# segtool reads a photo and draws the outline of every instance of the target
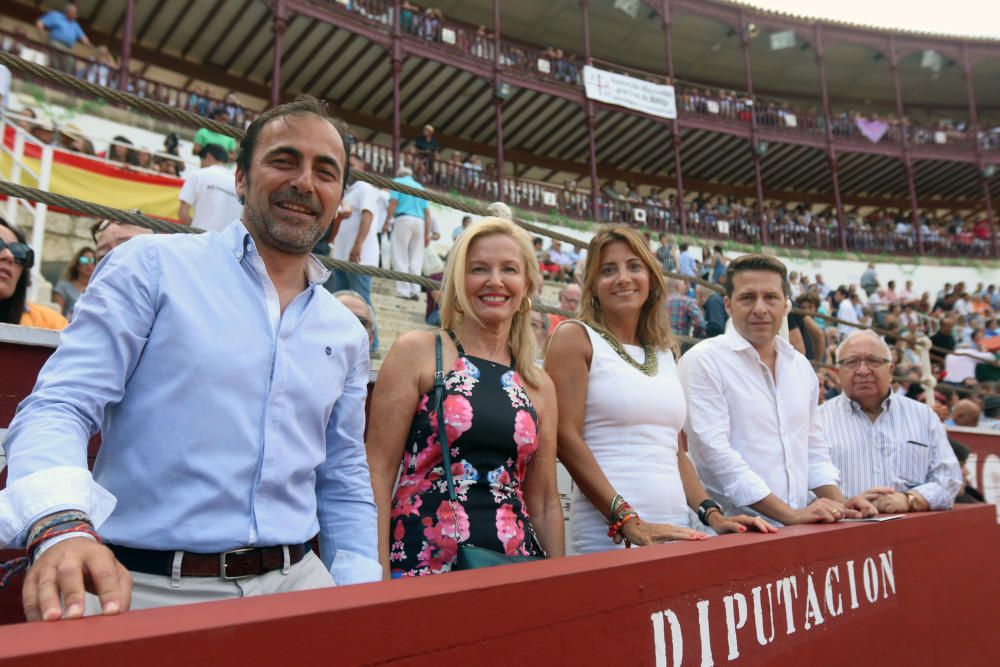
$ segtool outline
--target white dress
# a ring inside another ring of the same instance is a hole
[[[686,405],[673,354],[668,351],[658,351],[658,374],[651,378],[630,365],[594,330],[584,324],[592,345],[593,351],[589,375],[583,436],[604,473],[615,490],[628,501],[644,521],[691,527],[690,516],[678,468],[678,434],[685,422]],[[573,554],[603,551],[617,548],[608,534],[606,515],[610,508],[597,510],[574,484],[572,488],[569,527],[568,552]],[[644,361],[643,348],[626,344],[625,350],[640,364]]]

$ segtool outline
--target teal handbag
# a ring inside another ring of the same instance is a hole
[[[434,379],[434,406],[437,416],[439,441],[441,446],[443,463],[450,501],[454,504],[457,500],[451,468],[450,444],[447,439],[443,407],[444,391],[444,375],[442,363],[442,346],[440,332],[435,332],[436,369]],[[459,544],[456,562],[451,571],[469,570],[539,560],[544,560],[540,557],[520,555],[509,555],[468,544]]]

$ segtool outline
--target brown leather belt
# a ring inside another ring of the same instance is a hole
[[[284,546],[245,548],[211,554],[183,552],[180,575],[195,577],[219,577],[229,580],[261,575],[284,567]],[[140,549],[108,544],[115,556],[128,570],[163,576],[172,576],[175,551],[161,551]],[[298,563],[310,551],[310,544],[288,545],[289,564]]]

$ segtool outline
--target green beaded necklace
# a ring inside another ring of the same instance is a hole
[[[621,342],[614,336],[608,332],[600,328],[594,328],[599,334],[622,359],[631,366],[649,377],[655,377],[658,372],[658,357],[654,348],[648,345],[643,345],[645,358],[642,364],[638,363],[625,349]]]

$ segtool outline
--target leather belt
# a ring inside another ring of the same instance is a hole
[[[244,548],[213,554],[183,552],[180,575],[195,577],[218,577],[229,580],[261,575],[284,567],[284,546]],[[162,551],[132,548],[117,545],[107,544],[117,558],[128,570],[162,576],[172,576],[175,551]],[[310,544],[288,545],[289,564],[298,563],[310,550]]]

